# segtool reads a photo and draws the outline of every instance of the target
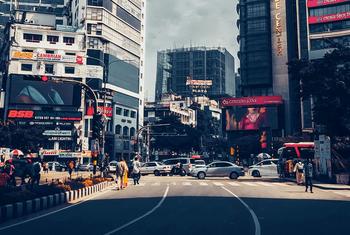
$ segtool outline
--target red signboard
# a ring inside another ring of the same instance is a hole
[[[33,120],[48,121],[79,121],[83,118],[81,112],[77,112],[53,111],[40,111],[24,110],[20,110],[12,109],[8,111],[8,118],[11,119],[20,119]]]
[[[113,115],[113,109],[112,107],[108,107],[98,106],[98,111],[101,113],[106,115],[106,117],[112,117]]]
[[[309,8],[321,6],[330,5],[344,2],[348,2],[350,0],[308,0],[307,5]]]
[[[310,16],[308,19],[309,24],[325,23],[329,22],[338,21],[349,19],[350,19],[350,12],[344,12],[340,13],[321,16]]]
[[[282,97],[280,96],[257,96],[253,97],[249,97],[233,98],[225,98],[221,100],[221,104],[223,107],[242,106],[246,106],[265,105],[279,105],[283,103]]]

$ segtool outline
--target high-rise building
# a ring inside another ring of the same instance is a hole
[[[335,0],[331,1],[325,0],[298,0],[298,16],[297,20],[298,24],[298,31],[299,59],[305,59],[316,60],[324,57],[325,53],[329,52],[340,46],[350,46],[350,0]],[[312,114],[312,102],[310,99],[302,100],[301,106],[302,114],[302,125],[303,129],[313,129]]]
[[[70,7],[72,14],[72,25],[85,30],[87,35],[87,67],[88,71],[87,78],[87,83],[95,89],[101,91],[99,97],[101,105],[113,109],[113,115],[108,121],[107,138],[108,152],[112,158],[118,158],[122,156],[129,158],[134,151],[134,147],[132,143],[137,131],[129,131],[139,129],[139,124],[143,122],[143,48],[145,37],[144,38],[145,0],[87,0],[85,1],[70,1]],[[122,109],[124,118],[118,118],[117,110]],[[95,71],[101,69],[101,64],[104,69],[105,73],[96,73]],[[122,135],[117,131],[120,127],[124,130]],[[129,116],[135,112],[135,116]]]
[[[155,97],[156,101],[160,100],[162,95],[166,93],[175,93],[184,96],[208,95],[210,97],[218,97],[226,95],[231,96],[235,96],[235,85],[234,62],[234,58],[226,49],[222,48],[191,47],[189,48],[182,48],[170,50],[159,51],[157,59],[157,75]],[[208,87],[204,88],[200,86],[207,82]],[[192,88],[196,85],[198,89]],[[201,81],[204,83],[198,82],[196,81]]]
[[[297,6],[295,1],[279,0],[240,0],[237,9],[240,17],[238,23],[240,34],[238,38],[240,45],[240,52],[238,53],[241,64],[240,69],[242,93],[243,96],[271,96],[273,95],[282,96],[284,104],[284,112],[283,117],[284,123],[283,127],[284,133],[291,134],[299,131],[300,127],[300,102],[298,96],[298,85],[297,81],[293,80],[288,72],[288,67],[287,63],[297,57],[298,48],[297,41],[297,33],[296,12]]]

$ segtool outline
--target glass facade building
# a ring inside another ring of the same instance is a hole
[[[173,92],[184,97],[204,94],[210,97],[217,97],[225,95],[234,96],[235,94],[235,89],[234,58],[225,48],[214,48],[196,47],[194,48],[185,48],[170,50],[166,50],[158,52],[157,63],[157,75],[155,96],[156,102],[161,99],[162,94]],[[204,92],[194,92],[192,88],[186,84],[188,79],[197,80],[210,80],[213,84]]]

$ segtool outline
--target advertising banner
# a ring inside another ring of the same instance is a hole
[[[278,105],[283,103],[282,97],[280,96],[256,96],[254,97],[250,97],[230,98],[225,98],[221,100],[221,106],[223,107],[242,106],[264,105]]]
[[[226,131],[247,130],[257,130],[265,128],[278,129],[278,107],[263,107],[265,106],[257,107],[242,107],[236,107],[228,108],[225,112],[224,125]]]
[[[20,75],[11,75],[10,95],[9,104],[34,105],[39,105],[62,106],[72,106],[79,107],[81,100],[81,88],[79,85],[66,83],[56,83],[53,81],[42,82],[40,81],[26,80]]]
[[[44,123],[47,121],[54,123],[56,120],[55,124],[59,124],[61,120],[62,121],[80,121],[82,118],[82,114],[81,112],[77,112],[55,111],[46,111],[34,110],[36,111],[31,110],[11,109],[8,112],[8,118],[11,119],[29,120],[33,120],[33,124],[37,123],[34,121],[41,121]]]
[[[350,19],[350,12],[341,12],[343,13],[332,14],[321,16],[309,16],[308,19],[309,24],[325,23],[329,22],[345,20],[346,19]]]
[[[349,2],[349,0],[308,0],[307,5],[309,8],[321,6],[336,4],[344,2]]]
[[[84,60],[83,56],[75,56],[58,54],[44,53],[25,52],[17,51],[13,51],[11,57],[11,59],[15,59],[34,60],[39,61],[58,62],[73,63],[82,65],[83,63],[84,65]]]

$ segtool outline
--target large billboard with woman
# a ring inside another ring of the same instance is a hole
[[[283,103],[281,97],[275,96],[271,96],[269,97],[254,97],[232,98],[227,98],[222,100],[221,104],[225,110],[223,113],[225,115],[223,119],[225,121],[224,126],[226,131],[245,130],[258,130],[268,128],[272,130],[279,129],[279,123],[278,106]]]

